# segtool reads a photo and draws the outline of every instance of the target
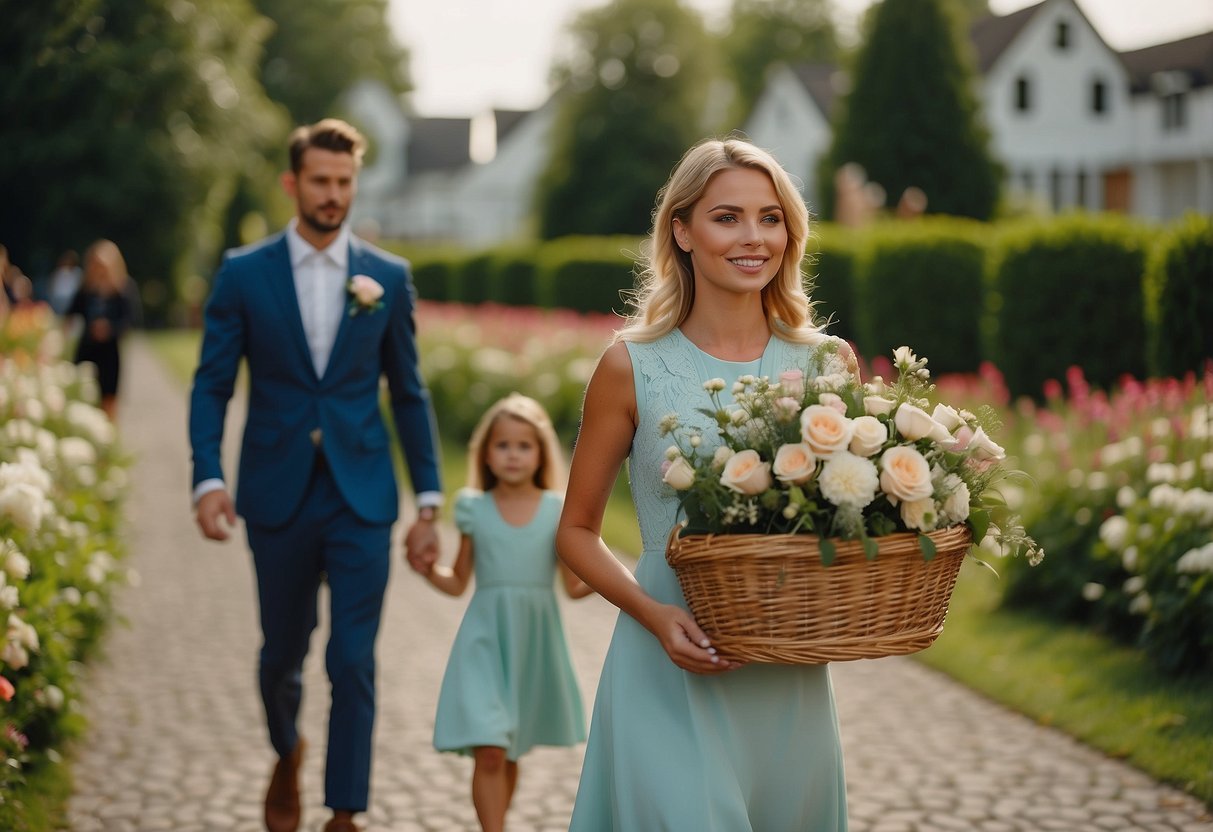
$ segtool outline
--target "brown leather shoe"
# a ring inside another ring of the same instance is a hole
[[[301,814],[298,775],[304,753],[306,749],[306,741],[300,736],[295,747],[288,756],[280,758],[275,766],[265,798],[265,824],[268,832],[296,832],[300,824]]]
[[[361,832],[361,828],[349,817],[339,816],[335,816],[326,823],[324,828],[324,832]]]

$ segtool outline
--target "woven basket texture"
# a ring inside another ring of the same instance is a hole
[[[958,573],[972,539],[968,527],[959,525],[928,533],[938,549],[934,558],[925,562],[916,533],[902,533],[874,538],[880,546],[877,558],[868,561],[860,541],[833,540],[837,553],[831,566],[822,566],[817,536],[807,534],[730,534],[671,536],[665,557],[678,577],[690,610],[721,656],[744,661],[787,664],[814,664],[907,654],[927,648],[940,635]]]

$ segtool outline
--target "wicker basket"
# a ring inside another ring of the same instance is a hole
[[[815,664],[911,653],[926,648],[940,635],[959,569],[971,540],[969,529],[962,525],[929,533],[938,551],[932,560],[924,561],[915,532],[878,537],[879,556],[869,562],[859,541],[836,540],[836,558],[828,568],[822,565],[816,535],[788,535],[730,534],[678,536],[676,527],[671,533],[666,555],[679,580],[692,613],[722,656],[747,661],[789,664]]]

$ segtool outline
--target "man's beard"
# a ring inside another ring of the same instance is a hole
[[[319,211],[329,207],[336,207],[331,204],[327,204],[319,207],[315,213],[300,212],[300,217],[309,227],[318,232],[326,234],[334,232],[340,229],[349,211],[342,211],[337,220],[333,223],[326,222],[320,218]]]

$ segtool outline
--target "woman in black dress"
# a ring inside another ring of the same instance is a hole
[[[96,365],[102,408],[112,421],[115,417],[120,365],[119,344],[121,337],[134,321],[134,307],[129,289],[131,285],[124,258],[114,242],[102,239],[93,243],[85,254],[83,282],[66,313],[68,320],[74,320],[77,315],[83,320],[83,329],[77,343],[75,363],[90,362]]]

